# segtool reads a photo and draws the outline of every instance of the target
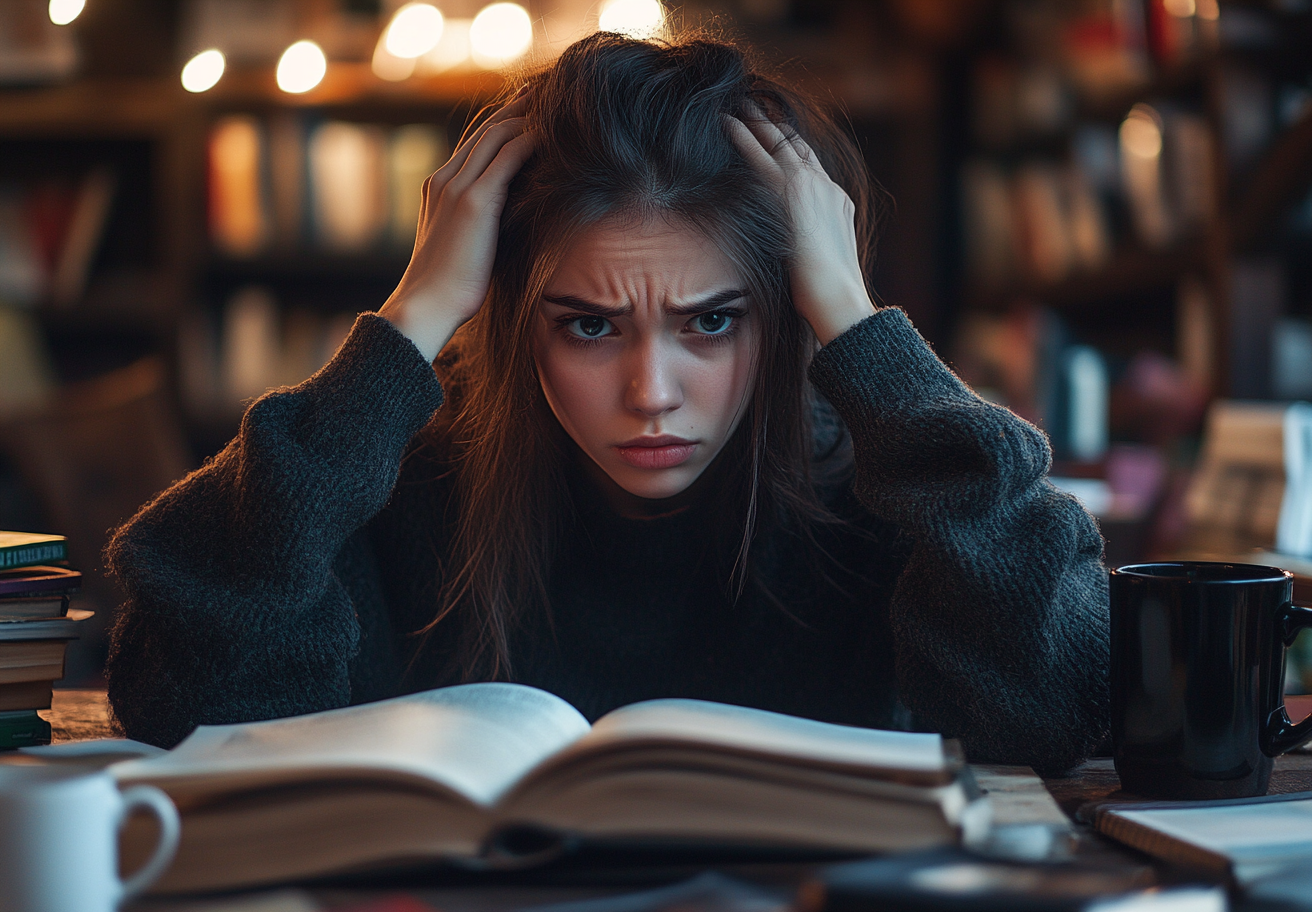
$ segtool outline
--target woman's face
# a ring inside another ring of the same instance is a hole
[[[586,232],[568,251],[546,287],[534,331],[534,352],[543,391],[552,411],[572,439],[611,480],[629,494],[648,499],[668,498],[684,492],[706,469],[733,434],[746,409],[753,385],[759,332],[742,276],[705,235],[688,227],[657,219],[634,226],[605,221]]]

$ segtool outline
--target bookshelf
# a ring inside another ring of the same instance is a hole
[[[1037,302],[1057,313],[1076,334],[1100,335],[1099,323],[1112,318],[1133,325],[1126,338],[1152,337],[1161,354],[1178,359],[1179,321],[1192,318],[1180,308],[1180,282],[1191,279],[1205,292],[1208,345],[1204,381],[1212,395],[1272,396],[1270,378],[1254,378],[1252,353],[1236,350],[1236,327],[1256,316],[1253,304],[1235,293],[1235,262],[1258,253],[1293,259],[1307,254],[1306,245],[1290,244],[1285,218],[1312,186],[1312,105],[1284,123],[1272,96],[1308,89],[1312,30],[1307,12],[1282,11],[1277,4],[1219,2],[1219,20],[1202,20],[1207,3],[1170,4],[1149,0],[1141,4],[1083,4],[1089,22],[1059,17],[1026,22],[1018,10],[1043,4],[1004,3],[1000,7],[1025,27],[997,33],[977,46],[967,70],[976,83],[969,112],[977,121],[990,119],[989,73],[1012,72],[1018,96],[1042,94],[1044,78],[1060,99],[1008,137],[978,126],[961,151],[964,169],[982,164],[1014,182],[1033,167],[1071,168],[1077,181],[1094,185],[1103,249],[1083,262],[1044,264],[1045,251],[1024,250],[1025,240],[990,251],[979,249],[981,230],[970,224],[970,176],[965,177],[963,312],[1002,311],[1021,301]],[[1123,74],[1120,86],[1079,85],[1071,70],[1054,69],[1041,47],[1069,47],[1074,31],[1092,32],[1101,8],[1104,26],[1133,30],[1134,24],[1112,20],[1115,8],[1143,14],[1138,26],[1150,33],[1153,16],[1190,31],[1189,41],[1166,53],[1152,34],[1126,39],[1116,52],[1137,55],[1138,74]],[[1136,223],[1135,188],[1128,185],[1125,142],[1108,143],[1136,111],[1147,111],[1158,120],[1163,204],[1177,225],[1154,239]],[[1116,160],[1103,163],[1118,174],[1112,187],[1088,160],[1088,140],[1099,135]],[[1193,169],[1179,160],[1180,142],[1171,134],[1176,123],[1196,134]],[[1033,234],[1063,217],[1022,211],[1016,217]],[[1273,306],[1277,312],[1298,314],[1309,309],[1296,291]],[[1235,136],[1263,119],[1262,138]],[[1010,255],[1013,263],[981,267],[979,260]],[[1193,15],[1172,20],[1167,7],[1194,10]],[[1186,219],[1177,210],[1192,196],[1195,211]],[[1132,351],[1112,349],[1112,358],[1131,357]]]
[[[1050,3],[1001,0],[956,65],[964,128],[946,153],[955,161],[960,191],[958,250],[953,342],[947,350],[967,380],[1044,426],[1054,438],[1060,475],[1113,482],[1114,464],[1128,453],[1158,463],[1160,484],[1138,517],[1102,517],[1110,562],[1167,552],[1180,541],[1184,492],[1208,401],[1219,398],[1283,399],[1312,397],[1312,371],[1297,367],[1312,361],[1312,16],[1306,7],[1253,0]],[[1104,364],[1100,382],[1109,447],[1086,457],[1070,451],[1074,404],[1069,352],[1091,349]]]
[[[396,284],[409,256],[404,246],[375,244],[360,250],[325,249],[310,243],[270,244],[247,256],[233,256],[217,248],[208,230],[207,147],[214,124],[237,114],[263,124],[287,115],[306,125],[323,123],[374,124],[389,130],[406,123],[433,123],[444,137],[459,132],[477,100],[491,98],[503,83],[499,73],[481,72],[414,78],[400,85],[377,80],[364,63],[334,63],[320,87],[296,97],[277,90],[269,67],[232,70],[212,92],[192,96],[178,85],[176,76],[87,78],[49,87],[0,88],[0,164],[7,186],[21,188],[54,183],[74,187],[96,168],[107,169],[114,176],[114,197],[81,293],[72,301],[54,302],[48,289],[28,307],[45,333],[58,381],[77,381],[122,366],[148,354],[163,354],[175,378],[175,396],[197,452],[213,452],[234,431],[239,402],[226,406],[188,401],[184,345],[186,321],[210,324],[221,334],[221,310],[234,293],[250,285],[269,289],[280,311],[332,316],[376,307]]]

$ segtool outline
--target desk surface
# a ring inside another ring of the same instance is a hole
[[[1076,768],[1068,778],[1040,780],[1026,767],[984,764],[972,766],[980,785],[994,797],[995,818],[1001,824],[1037,824],[1069,829],[1080,854],[1126,857],[1128,863],[1139,864],[1115,846],[1070,823],[1072,815],[1083,803],[1116,795],[1120,785],[1110,758],[1095,758]],[[451,912],[501,912],[543,903],[612,895],[616,890],[596,887],[467,887],[459,888],[417,889],[410,892],[435,909]],[[54,742],[121,736],[113,728],[103,690],[55,690],[51,709],[41,713],[51,723]],[[293,891],[242,898],[222,906],[222,912],[310,912],[317,909],[344,909],[378,897],[377,891],[339,890]],[[1270,787],[1271,794],[1312,790],[1312,753],[1292,753],[1278,758]],[[148,899],[125,907],[133,912],[220,912],[216,906]],[[1312,696],[1290,700],[1292,714],[1299,717],[1312,707]],[[396,907],[396,912],[421,912],[422,906]],[[381,906],[369,912],[385,912]]]

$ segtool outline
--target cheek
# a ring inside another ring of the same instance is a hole
[[[734,424],[740,420],[753,393],[757,371],[758,345],[754,337],[742,340],[714,364],[713,375],[708,385],[715,390],[722,421]]]
[[[577,357],[577,353],[559,344],[539,344],[535,348],[535,357],[539,379],[543,392],[558,420],[572,434],[586,429],[595,419],[603,402],[602,391],[609,389],[612,381],[603,364],[592,363],[587,359]]]

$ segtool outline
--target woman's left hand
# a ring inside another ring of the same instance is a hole
[[[761,176],[785,201],[793,228],[794,252],[790,265],[793,302],[797,311],[809,323],[822,346],[876,310],[861,272],[854,221],[855,206],[844,190],[828,176],[813,150],[796,134],[787,135],[757,107],[758,116],[744,120],[725,116],[726,126],[735,145]]]

